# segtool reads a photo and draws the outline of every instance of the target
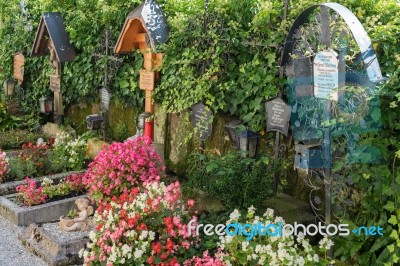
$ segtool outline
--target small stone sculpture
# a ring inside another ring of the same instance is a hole
[[[93,214],[93,207],[88,205],[88,200],[84,198],[80,198],[75,201],[75,203],[77,206],[79,211],[78,216],[77,218],[70,219],[62,217],[61,215],[59,224],[61,229],[65,231],[83,231],[88,229],[88,224],[89,222],[88,217]]]

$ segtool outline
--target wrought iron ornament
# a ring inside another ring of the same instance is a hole
[[[307,175],[304,181],[311,188],[310,202],[317,219],[326,223],[335,222],[346,213],[346,207],[351,206],[349,198],[349,182],[341,180],[340,175],[331,175],[331,168],[336,158],[349,163],[372,162],[380,156],[360,156],[364,153],[371,152],[374,148],[359,149],[358,140],[362,134],[379,129],[381,125],[379,99],[376,92],[376,85],[384,80],[375,54],[368,36],[361,24],[352,12],[343,6],[335,3],[328,3],[309,7],[303,11],[295,21],[286,40],[281,63],[287,77],[287,96],[291,111],[291,127],[296,147],[295,168],[306,170]]]

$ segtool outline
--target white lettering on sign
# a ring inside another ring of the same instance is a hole
[[[329,100],[338,101],[338,97],[339,75],[337,54],[331,50],[326,51],[322,51],[316,54],[313,65],[314,73],[314,93],[315,97]]]

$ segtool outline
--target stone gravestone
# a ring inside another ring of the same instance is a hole
[[[331,50],[323,51],[317,53],[315,57],[313,65],[314,69],[314,93],[315,97],[329,100],[338,101],[339,95],[338,89],[339,83],[339,62],[337,56],[335,52]]]
[[[208,107],[201,103],[199,103],[192,106],[192,112],[191,121],[192,127],[196,129],[195,132],[197,136],[201,141],[205,141],[205,139],[211,135],[212,131],[212,120],[213,116],[211,111],[210,111]]]
[[[267,114],[267,131],[278,131],[287,136],[288,132],[290,117],[291,108],[280,98],[275,98],[271,100],[270,100],[265,103],[265,106]]]

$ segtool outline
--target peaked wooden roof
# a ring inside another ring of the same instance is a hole
[[[71,61],[75,58],[76,54],[74,49],[70,43],[69,38],[64,26],[64,21],[59,12],[46,12],[42,14],[42,15],[36,35],[34,43],[32,49],[31,56],[41,56],[49,54],[48,43],[50,38],[53,43],[55,48],[58,61],[63,62]]]
[[[130,53],[134,49],[140,49],[151,48],[155,50],[157,45],[167,41],[169,32],[166,20],[163,12],[160,6],[156,2],[155,0],[146,0],[145,2],[133,10],[127,17],[115,47],[115,53]]]

